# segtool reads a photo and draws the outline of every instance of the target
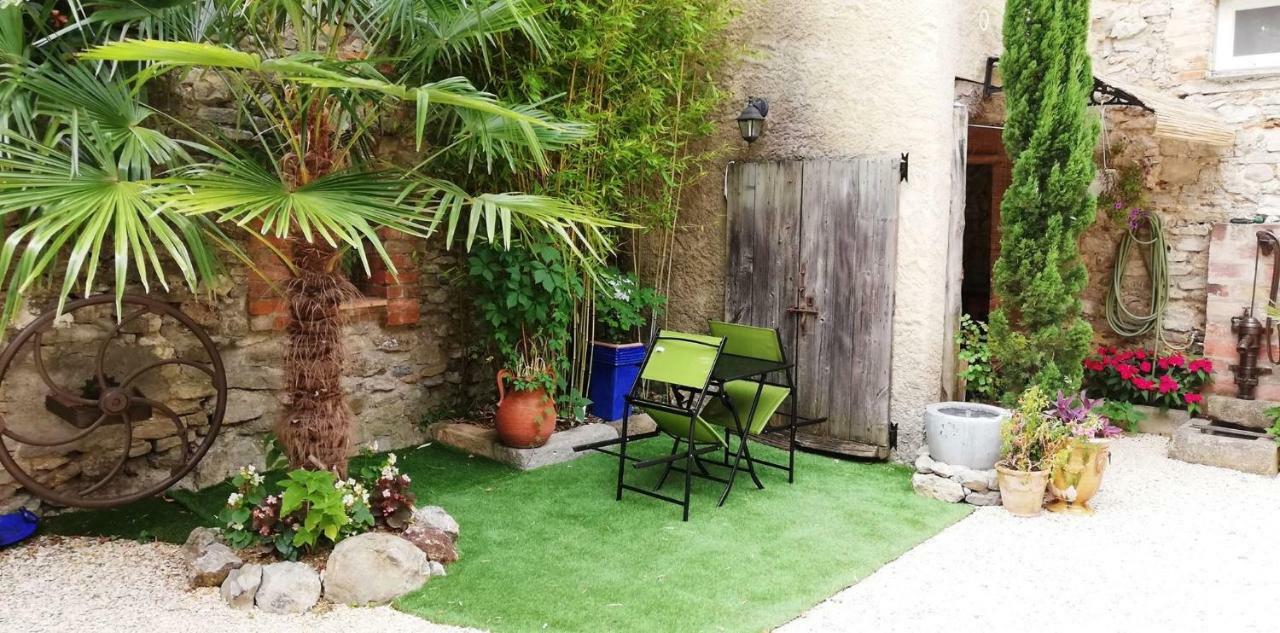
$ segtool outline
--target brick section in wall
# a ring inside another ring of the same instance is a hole
[[[288,258],[291,249],[287,241],[279,238],[268,237],[265,244],[262,240],[250,238],[246,250],[248,255],[258,272],[249,271],[247,282],[246,306],[250,319],[250,328],[255,331],[282,330],[287,326],[289,319],[287,302],[279,285],[290,277],[289,269],[273,249]]]
[[[386,326],[410,325],[419,321],[421,314],[418,265],[414,256],[419,239],[400,232],[385,228],[379,230],[379,235],[396,272],[390,271],[383,260],[374,253],[369,254],[370,275],[359,282],[360,289],[366,296],[386,299]]]
[[[1268,258],[1259,258],[1256,279],[1254,269],[1257,230],[1267,229],[1280,234],[1280,224],[1221,224],[1213,225],[1209,248],[1206,314],[1205,356],[1214,360],[1214,381],[1210,388],[1213,393],[1235,396],[1236,388],[1229,366],[1237,362],[1236,338],[1230,329],[1230,320],[1254,301],[1255,315],[1264,322],[1273,262]],[[1280,372],[1260,376],[1256,397],[1261,400],[1280,400]],[[1268,362],[1260,358],[1260,365],[1269,366]],[[1267,354],[1264,347],[1260,355]]]

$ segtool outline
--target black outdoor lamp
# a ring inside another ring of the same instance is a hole
[[[741,137],[750,144],[759,138],[764,130],[766,117],[768,113],[768,104],[766,100],[759,98],[749,97],[745,108],[736,119],[740,130]]]

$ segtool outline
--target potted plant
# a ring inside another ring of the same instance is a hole
[[[643,287],[635,275],[630,273],[622,274],[614,268],[602,272],[595,298],[596,329],[594,339],[588,396],[591,401],[590,412],[597,417],[610,421],[620,419],[624,413],[624,399],[638,376],[645,352],[644,344],[639,340],[638,329],[646,323],[647,311],[657,316],[665,300],[652,288]]]
[[[1070,429],[1056,417],[1046,412],[1051,403],[1038,386],[1032,386],[1019,397],[1018,405],[1012,416],[1002,426],[1002,458],[996,465],[998,481],[1003,505],[1007,511],[1017,516],[1037,516],[1041,510],[1051,470],[1055,464],[1064,459],[1071,442]]]
[[[544,445],[556,429],[557,413],[554,398],[555,372],[547,360],[547,346],[526,337],[521,341],[516,362],[499,370],[497,374],[498,404],[495,418],[498,438],[503,445],[514,448],[536,448]]]
[[[1109,449],[1112,438],[1122,434],[1122,430],[1112,424],[1108,418],[1099,414],[1100,400],[1090,400],[1083,391],[1077,396],[1064,396],[1060,391],[1049,415],[1066,426],[1070,433],[1070,441],[1066,456],[1054,464],[1049,483],[1049,490],[1056,499],[1047,506],[1050,511],[1078,514],[1093,514],[1087,503],[1098,492],[1109,458]]]
[[[1083,385],[1090,396],[1107,400],[1100,414],[1123,426],[1131,422],[1130,431],[1171,435],[1176,428],[1201,412],[1204,400],[1201,390],[1212,379],[1213,363],[1210,359],[1191,357],[1179,352],[1164,354],[1141,348],[1129,349],[1101,346],[1083,361]],[[1122,409],[1119,403],[1128,403],[1133,406]]]

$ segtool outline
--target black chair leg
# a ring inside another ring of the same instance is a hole
[[[630,414],[630,406],[624,407],[621,434],[620,448],[618,452],[618,468],[616,490],[616,500],[621,501],[623,493],[624,477],[626,459],[626,452],[628,441],[628,421]]]
[[[764,487],[754,467],[754,461],[749,451],[749,443],[745,434],[741,438],[743,452],[746,459],[748,472],[758,489],[763,489]]]
[[[673,462],[667,462],[659,479],[653,489],[658,491],[664,485],[667,478],[672,469]],[[675,438],[669,455],[675,455],[680,443],[680,438]]]

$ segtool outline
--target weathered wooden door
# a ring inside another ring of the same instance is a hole
[[[780,328],[797,365],[800,416],[829,418],[825,424],[806,427],[801,443],[814,448],[866,457],[886,458],[889,444],[889,400],[896,249],[899,158],[878,157],[843,160],[734,163],[727,176],[729,255],[726,292],[726,319],[738,322]]]

